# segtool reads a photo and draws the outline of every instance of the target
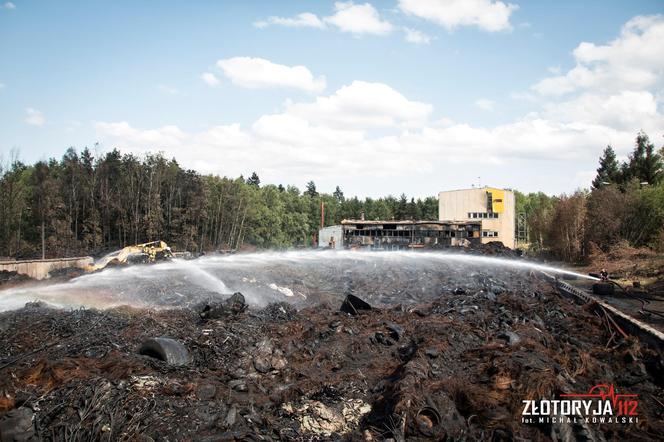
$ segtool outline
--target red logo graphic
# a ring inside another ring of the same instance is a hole
[[[638,400],[635,399],[639,396],[635,394],[617,394],[613,384],[609,385],[605,384],[599,384],[590,388],[587,394],[561,394],[560,397],[579,398],[596,398],[602,401],[610,400],[614,411],[619,416],[637,416]]]

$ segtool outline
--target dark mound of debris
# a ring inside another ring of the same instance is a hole
[[[472,244],[468,243],[467,247],[458,247],[443,245],[436,245],[424,250],[443,250],[448,253],[466,253],[476,255],[510,258],[518,258],[523,255],[523,251],[519,249],[512,249],[505,246],[501,241],[491,241],[486,243]]]
[[[73,267],[67,267],[65,268],[51,270],[48,274],[50,278],[55,278],[65,280],[75,278],[83,275],[86,273],[84,269]]]
[[[470,250],[473,253],[480,254],[486,256],[511,257],[512,258],[520,257],[522,253],[520,250],[507,247],[500,241],[492,241],[487,243],[476,245],[471,247]]]
[[[32,281],[33,279],[27,275],[21,274],[14,271],[10,271],[2,270],[0,273],[0,285],[4,288],[8,286],[17,285],[28,281]]]
[[[351,314],[340,311],[341,303],[320,305],[296,311],[286,303],[272,304],[261,310],[247,309],[240,294],[220,304],[159,312],[126,308],[62,311],[33,304],[22,309],[0,314],[0,439],[89,440],[368,440],[660,440],[664,430],[664,364],[659,353],[633,339],[617,334],[607,320],[559,296],[547,283],[533,279],[531,286],[515,292],[506,287],[494,290],[457,289],[431,302],[386,308],[361,308],[361,296],[349,298]],[[584,393],[597,384],[612,384],[619,393],[638,394],[638,424],[522,423],[523,400],[552,399],[563,393]]]

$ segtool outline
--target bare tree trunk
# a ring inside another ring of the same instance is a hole
[[[230,248],[232,249],[233,245],[233,239],[234,239],[238,221],[239,221],[239,216],[242,204],[242,198],[239,203],[237,208],[236,213],[235,219],[232,225],[227,242]]]
[[[16,252],[18,253],[20,250],[21,234],[22,214],[23,212],[21,211],[23,210],[19,211],[19,222],[17,231],[17,235]]]
[[[247,207],[245,207],[245,208],[240,226],[238,235],[235,247],[236,251],[239,248],[243,234],[243,232],[244,224],[247,212]]]
[[[214,226],[215,237],[214,240],[215,247],[218,248],[220,244],[221,232],[221,225],[222,227],[221,218],[222,208],[223,194],[221,191],[220,193],[217,206],[217,212],[215,217]]]
[[[42,260],[45,259],[45,222],[43,217],[42,216],[41,230],[41,234],[42,252]]]

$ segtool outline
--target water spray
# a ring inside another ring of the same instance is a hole
[[[508,284],[512,277],[530,278],[524,271],[543,271],[551,274],[566,275],[593,280],[597,278],[568,270],[524,260],[473,255],[462,253],[411,251],[377,252],[360,251],[288,251],[201,257],[195,260],[176,260],[150,265],[139,265],[110,269],[86,275],[64,282],[21,286],[0,291],[0,311],[21,308],[26,302],[39,301],[58,307],[110,308],[122,305],[152,309],[186,307],[202,302],[224,298],[236,291],[242,292],[249,303],[255,306],[263,306],[271,302],[282,301],[301,306],[324,301],[341,300],[347,294],[353,291],[375,303],[384,305],[420,302],[442,296],[457,287],[464,287],[469,291],[486,289],[485,285]]]

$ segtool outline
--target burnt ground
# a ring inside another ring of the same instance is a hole
[[[664,331],[664,278],[660,283],[651,284],[645,288],[641,287],[634,287],[628,284],[624,281],[617,282],[612,280],[614,287],[614,293],[611,295],[600,295],[599,298],[642,322],[646,323],[663,333]],[[574,285],[579,288],[592,292],[592,287],[595,281],[579,281],[574,281]]]
[[[632,337],[623,338],[592,306],[579,306],[558,295],[549,284],[531,275],[529,283],[490,285],[473,291],[453,290],[429,302],[362,311],[357,316],[339,312],[339,302],[306,307],[298,311],[285,302],[234,313],[221,309],[214,319],[202,320],[197,309],[178,309],[157,311],[120,308],[105,310],[55,310],[36,303],[0,315],[0,432],[50,440],[382,440],[388,438],[401,440],[660,440],[664,431],[664,368],[661,355]],[[638,394],[638,424],[522,424],[523,399],[554,399],[561,393],[584,393],[597,384],[613,384],[619,393]],[[177,367],[137,352],[143,341],[160,335],[177,339],[187,347],[192,359],[188,365]]]
[[[606,269],[615,285],[615,293],[611,296],[603,295],[602,299],[640,320],[664,332],[664,254],[643,248],[639,249],[631,247],[626,243],[617,244],[609,253],[604,253],[598,250],[591,254],[590,263],[579,271],[598,273],[602,268]],[[583,288],[590,289],[592,285],[587,282],[578,281],[577,285]]]

